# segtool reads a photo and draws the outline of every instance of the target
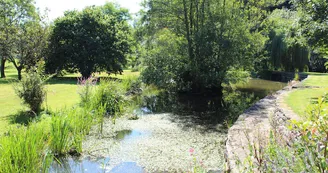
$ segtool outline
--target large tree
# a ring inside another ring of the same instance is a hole
[[[8,61],[12,62],[18,73],[18,78],[20,81],[22,77],[21,73],[24,68],[30,69],[36,65],[43,58],[44,54],[44,50],[46,46],[47,42],[48,29],[47,25],[40,23],[39,17],[33,20],[27,21],[23,23],[19,26],[19,30],[17,34],[17,38],[14,43],[15,47],[12,53],[8,55]]]
[[[297,34],[299,26],[298,21],[300,17],[296,11],[289,10],[285,9],[279,10],[279,9],[272,12],[262,24],[264,31],[270,37],[266,45],[267,46],[268,58],[264,61],[262,63],[267,66],[266,70],[298,71],[297,70],[301,71],[308,70],[310,54],[310,49],[305,40],[303,36]]]
[[[36,10],[34,6],[34,0],[0,0],[0,47],[1,69],[1,78],[5,78],[5,72],[4,70],[6,61],[10,58],[9,57],[18,52],[15,49],[17,48],[15,44],[18,38],[20,27],[24,23],[32,18],[34,18],[36,14]]]
[[[293,2],[302,16],[300,20],[300,22],[302,25],[301,29],[301,33],[307,37],[310,45],[319,52],[323,54],[328,55],[328,1],[326,0],[293,0]]]
[[[148,67],[144,72],[144,80],[149,83],[162,84],[175,84],[179,90],[188,87],[196,92],[201,91],[207,88],[222,90],[222,84],[227,81],[231,81],[231,76],[229,72],[238,69],[247,70],[251,70],[255,61],[260,57],[256,55],[263,47],[265,39],[257,30],[257,20],[262,18],[263,11],[252,4],[259,4],[252,1],[245,2],[230,0],[164,0],[148,0],[145,4],[149,10],[145,13],[144,24],[148,29],[148,41],[149,57],[145,60]],[[174,77],[163,78],[167,81],[160,81],[156,76],[163,76],[167,74]],[[174,71],[168,71],[165,69],[178,69],[173,65],[179,65],[179,74]],[[173,63],[164,64],[167,58],[171,58]],[[164,38],[177,39],[175,44],[171,41]],[[156,45],[171,46],[166,49]],[[164,28],[168,32],[161,32]],[[179,56],[183,59],[176,60]],[[166,35],[159,36],[161,33]]]
[[[50,40],[48,50],[48,55],[46,59],[46,70],[50,73],[57,73],[63,69],[77,71],[81,73],[83,77],[89,77],[94,72],[106,71],[109,73],[121,73],[126,62],[126,55],[130,50],[129,37],[130,31],[127,23],[128,15],[127,10],[122,9],[109,3],[104,6],[98,7],[88,7],[81,11],[67,11],[64,16],[55,20],[52,33],[50,35]]]

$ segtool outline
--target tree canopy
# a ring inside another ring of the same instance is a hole
[[[26,36],[23,33],[27,31],[28,25],[38,20],[38,14],[34,5],[34,0],[0,0],[0,46],[1,70],[1,77],[5,77],[4,68],[6,60],[11,60],[9,61],[15,62],[18,54],[22,52],[19,48],[19,45],[26,44],[19,41],[23,39],[21,36]],[[26,58],[20,57],[20,61],[21,60]],[[25,41],[35,41],[33,39]],[[22,63],[22,67],[26,64]]]
[[[301,18],[300,22],[302,25],[301,30],[301,34],[307,37],[310,45],[318,52],[320,52],[326,55],[328,54],[328,36],[327,38],[328,32],[328,4],[327,0],[317,0],[311,1],[299,0],[295,0],[293,1],[297,9],[301,16]]]
[[[94,72],[100,72],[105,71],[109,73],[121,73],[126,62],[126,56],[130,51],[130,28],[126,21],[129,16],[126,10],[118,8],[111,4],[107,4],[107,5],[99,7],[94,6],[85,8],[83,11],[67,11],[64,16],[55,20],[52,33],[50,35],[48,50],[48,55],[46,58],[46,70],[50,73],[56,73],[61,70],[78,71],[81,73],[83,77],[89,77]]]
[[[227,75],[227,71],[238,69],[251,70],[256,59],[260,57],[257,55],[263,47],[265,41],[265,37],[256,31],[251,31],[256,25],[255,18],[260,18],[262,14],[260,9],[254,6],[236,1],[194,0],[166,0],[162,1],[152,0],[148,0],[145,5],[149,9],[144,17],[144,24],[148,29],[148,37],[147,35],[149,55],[145,60],[147,67],[143,73],[145,82],[149,83],[161,84],[175,84],[175,87],[180,90],[191,90],[198,92],[209,88],[222,90],[222,83],[228,81],[232,81],[231,76]],[[162,77],[168,75],[172,77]],[[159,75],[161,79],[158,79]]]

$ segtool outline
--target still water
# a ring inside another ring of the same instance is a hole
[[[198,125],[210,130],[216,128],[218,124],[221,125],[228,120],[232,122],[246,109],[260,99],[286,86],[286,83],[276,82],[258,79],[252,79],[245,83],[237,84],[232,88],[226,89],[223,93],[223,97],[219,97],[214,93],[202,95],[173,94],[165,92],[155,95],[151,95],[142,96],[141,102],[139,104],[141,109],[135,110],[135,114],[142,116],[147,116],[147,114],[166,113],[171,113],[175,115],[174,119],[188,126],[193,126]],[[109,166],[110,156],[107,158],[101,158],[94,160],[87,158],[81,160],[77,158],[73,159],[73,158],[62,159],[53,163],[50,172],[72,172],[76,173],[89,172],[100,172],[127,173],[131,172],[135,173],[144,172],[143,168],[134,162],[123,162],[113,168]],[[142,131],[139,131],[135,129],[119,131],[115,137],[118,142],[126,141],[131,142],[141,137],[153,134]]]

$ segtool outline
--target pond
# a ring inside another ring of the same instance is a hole
[[[138,115],[140,119],[134,121],[122,119],[118,119],[113,125],[110,120],[104,127],[105,135],[112,137],[99,138],[95,135],[90,134],[83,144],[83,148],[88,148],[88,153],[97,157],[92,159],[86,158],[81,160],[71,159],[62,160],[63,164],[54,163],[50,172],[63,172],[63,170],[71,170],[71,172],[89,172],[89,170],[97,172],[188,172],[196,160],[201,161],[208,170],[215,171],[223,170],[224,160],[224,152],[226,133],[226,127],[227,123],[232,122],[246,109],[260,99],[267,95],[283,88],[287,83],[283,83],[256,79],[251,79],[248,83],[235,85],[235,90],[229,89],[224,91],[223,97],[219,97],[214,93],[203,95],[172,94],[165,92],[155,95],[144,95],[140,104],[140,108],[133,112]],[[188,151],[192,147],[196,152],[192,157]],[[114,135],[110,134],[114,131]]]

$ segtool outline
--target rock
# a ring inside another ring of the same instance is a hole
[[[294,134],[286,128],[286,125],[290,119],[296,119],[299,117],[290,110],[285,108],[287,106],[283,106],[283,97],[287,95],[291,90],[289,86],[288,86],[277,92],[273,95],[270,95],[262,99],[256,103],[242,114],[234,124],[228,131],[228,135],[226,143],[226,153],[225,153],[227,169],[228,172],[237,173],[242,172],[243,167],[242,163],[247,159],[250,153],[249,147],[254,147],[258,149],[265,146],[268,141],[271,130],[276,130],[284,138],[284,142],[288,142]],[[299,83],[295,82],[290,86],[299,85]],[[256,162],[254,158],[250,158],[252,162]]]

